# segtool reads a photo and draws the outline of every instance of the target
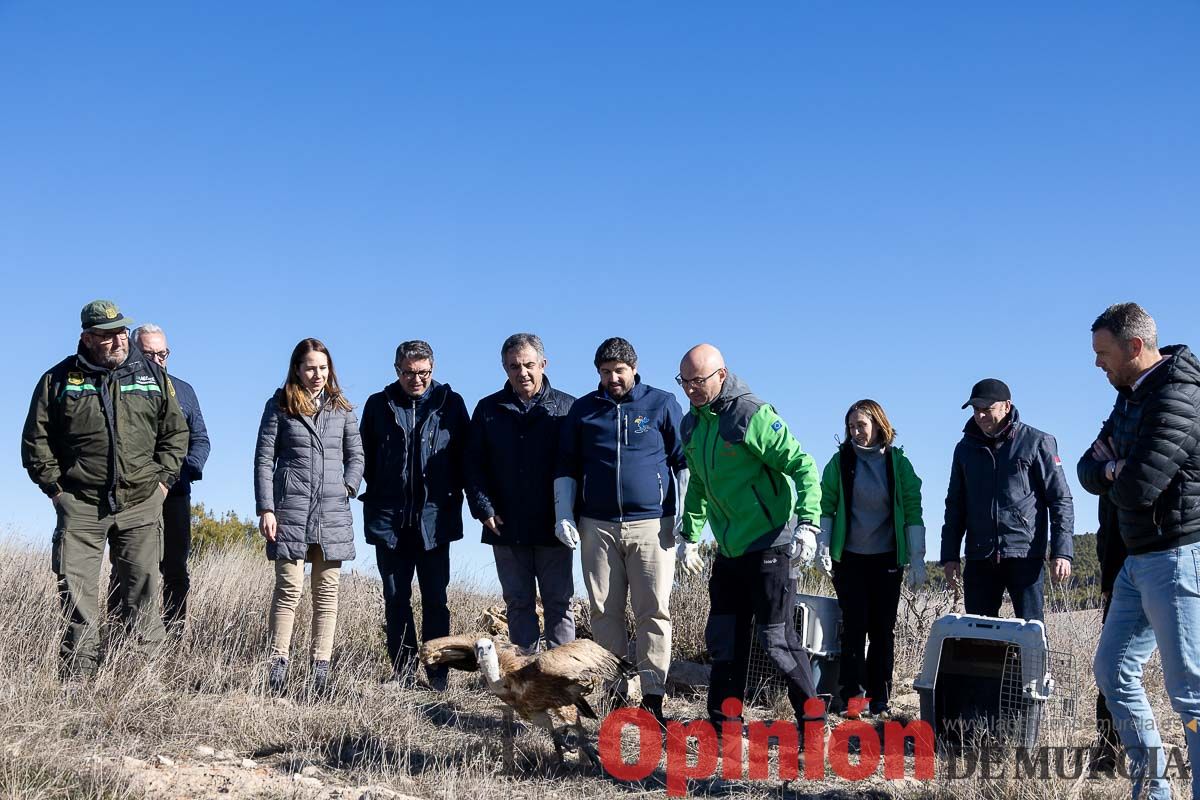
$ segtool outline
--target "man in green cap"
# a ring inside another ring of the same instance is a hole
[[[43,375],[35,388],[22,439],[22,461],[30,476],[53,503],[57,516],[52,549],[52,563],[67,624],[60,649],[66,671],[86,677],[96,670],[99,653],[98,585],[105,543],[112,547],[118,572],[121,615],[142,653],[151,654],[163,640],[164,630],[159,612],[162,506],[167,490],[177,480],[188,446],[188,428],[171,383],[163,369],[129,345],[128,328],[132,323],[112,301],[96,300],[81,309],[82,331],[77,351]]]

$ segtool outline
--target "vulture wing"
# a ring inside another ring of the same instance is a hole
[[[425,666],[443,665],[463,671],[478,671],[478,664],[475,652],[475,643],[481,638],[485,638],[486,634],[478,633],[441,637],[423,643],[420,650],[420,659]]]
[[[536,660],[542,667],[543,671],[563,676],[578,682],[611,681],[632,675],[635,671],[634,666],[627,661],[612,654],[593,640],[579,639],[541,653]]]
[[[545,709],[576,705],[585,695],[591,692],[596,682],[613,680],[633,673],[633,666],[626,661],[615,656],[592,640],[577,640],[541,653],[520,668],[509,674],[507,682],[517,690],[523,704],[531,708]],[[584,702],[584,715],[589,716],[590,707]]]

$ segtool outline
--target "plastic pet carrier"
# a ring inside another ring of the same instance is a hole
[[[798,594],[796,598],[794,625],[805,650],[809,655],[817,690],[827,703],[836,702],[839,697],[839,667],[841,624],[841,614],[836,598],[817,595]],[[784,693],[786,688],[782,677],[763,649],[754,632],[755,620],[751,621],[751,646],[746,678],[746,704],[771,705],[779,694]]]
[[[1051,673],[1052,666],[1073,690],[1074,673],[1072,657],[1049,652],[1043,622],[953,614],[942,617],[932,625],[924,653],[922,669],[914,683],[920,699],[921,718],[932,725],[938,744],[952,748],[991,746],[1034,747],[1051,705],[1061,713],[1074,714],[1074,701],[1061,697],[1056,705],[1047,703],[1055,693],[1056,679]]]

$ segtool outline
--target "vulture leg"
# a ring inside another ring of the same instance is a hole
[[[595,711],[590,705],[584,697],[579,697],[575,702],[575,706],[578,711],[578,713],[591,719],[598,719],[598,716]]]
[[[506,706],[502,710],[503,720],[502,729],[503,751],[503,758],[506,768],[510,770],[515,768],[514,749],[515,725],[514,714],[513,710]]]
[[[554,745],[558,762],[560,764],[564,763],[564,743],[561,734],[555,726],[552,718],[548,713],[543,711],[536,714],[531,717],[531,722],[547,731],[550,735]]]
[[[602,769],[598,753],[595,748],[591,743],[581,720],[577,720],[573,726],[576,736],[576,741],[581,758],[585,758],[590,764],[598,770]]]

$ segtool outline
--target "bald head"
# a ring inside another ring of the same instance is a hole
[[[716,347],[710,344],[704,343],[695,346],[688,350],[683,357],[680,366],[682,375],[684,369],[703,370],[702,374],[707,374],[717,369],[725,367],[722,355]]]
[[[679,380],[692,405],[697,407],[707,405],[719,395],[727,374],[724,360],[719,350],[713,345],[705,343],[695,346],[686,352],[680,363]]]

